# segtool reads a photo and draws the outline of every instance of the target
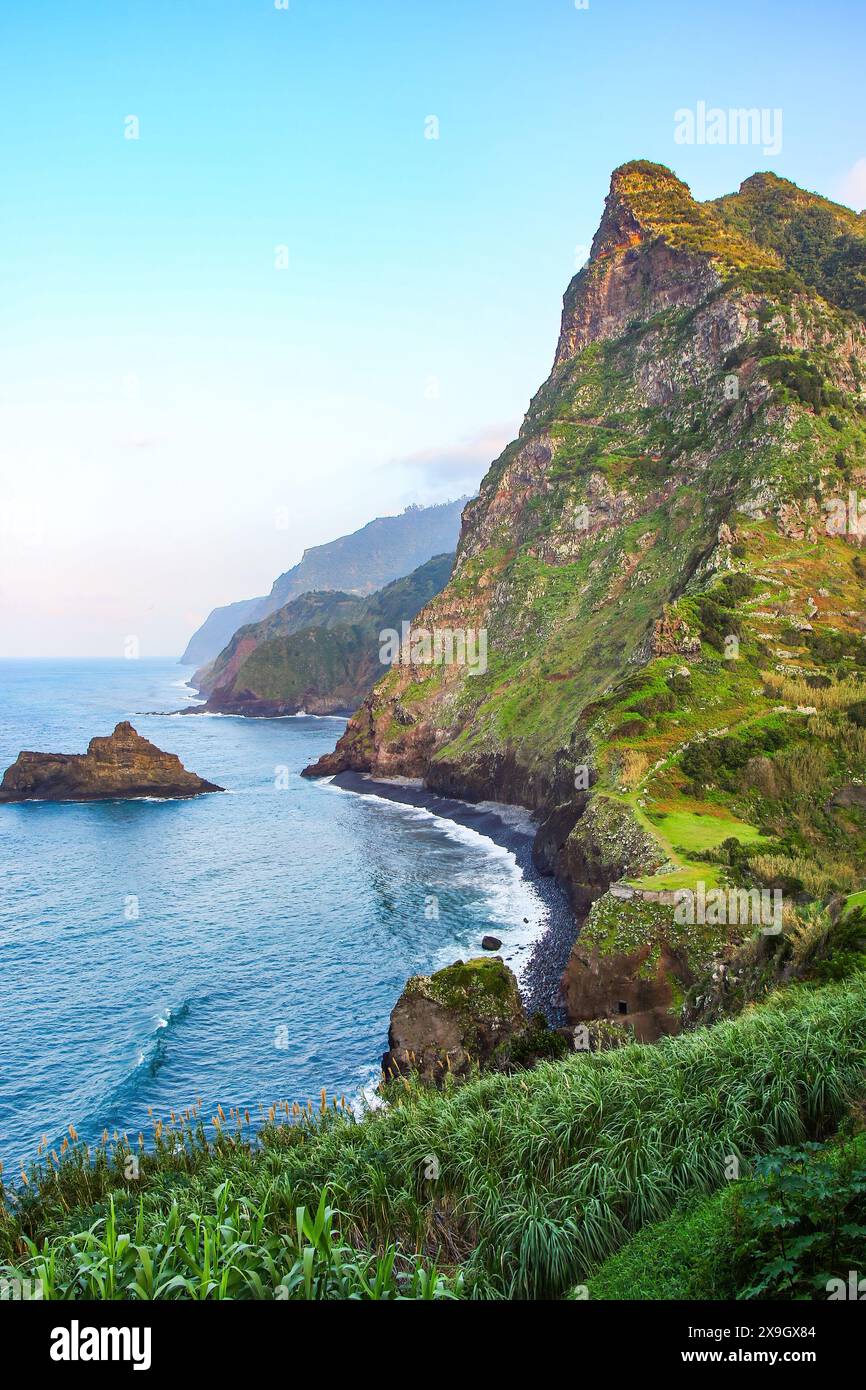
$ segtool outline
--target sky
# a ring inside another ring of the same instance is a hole
[[[701,199],[728,192],[763,168],[859,209],[866,206],[866,124],[861,93],[866,14],[862,0],[728,0],[723,6],[673,0],[300,0],[77,0],[76,5],[0,0],[0,657],[122,656],[133,636],[143,657],[175,656],[214,605],[263,593],[304,551],[381,515],[471,492],[518,424],[553,362],[563,290],[588,253],[614,167],[633,157],[669,164]],[[678,113],[700,104],[781,111],[782,148],[677,143]]]

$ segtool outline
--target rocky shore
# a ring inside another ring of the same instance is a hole
[[[425,809],[436,815],[472,829],[513,853],[524,877],[545,907],[543,932],[531,947],[528,961],[520,967],[521,996],[527,1013],[541,1012],[551,1027],[561,1026],[567,1021],[560,993],[560,983],[579,925],[562,889],[553,877],[541,874],[533,863],[532,848],[537,827],[529,812],[513,807],[490,802],[472,803],[431,793],[416,779],[385,780],[346,770],[333,777],[333,784],[343,789]]]

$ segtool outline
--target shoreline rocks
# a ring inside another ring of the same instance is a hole
[[[538,938],[529,946],[526,963],[521,972],[521,991],[525,1008],[529,1014],[542,1013],[551,1029],[563,1025],[566,1019],[560,992],[561,979],[582,919],[573,910],[563,881],[555,875],[541,873],[533,861],[533,842],[538,827],[527,808],[522,808],[523,821],[514,819],[519,808],[489,801],[475,803],[444,795],[413,779],[403,778],[387,781],[357,772],[343,770],[334,777],[334,784],[344,789],[430,810],[439,816],[476,831],[512,853],[523,876],[544,906],[544,926]]]
[[[56,802],[125,799],[148,797],[187,798],[225,790],[187,770],[176,755],[164,752],[139,734],[128,721],[121,721],[110,736],[92,738],[85,754],[46,753],[23,751],[6,771],[0,784],[0,804],[37,800]]]
[[[388,1040],[389,1048],[381,1060],[385,1078],[417,1072],[424,1081],[439,1083],[447,1072],[457,1075],[466,1074],[473,1061],[483,1065],[498,1046],[525,1024],[526,1018],[515,976],[499,958],[476,958],[463,963],[462,959],[429,976],[410,976],[391,1014]]]
[[[549,1030],[542,1014],[526,1015],[515,975],[498,956],[459,961],[428,976],[410,977],[390,1015],[389,1048],[381,1060],[384,1080],[414,1074],[427,1084],[442,1085],[448,1075],[465,1076],[474,1067],[507,1071],[529,1066],[542,1058],[562,1055],[569,1045],[563,1034]]]

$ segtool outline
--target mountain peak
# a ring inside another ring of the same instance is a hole
[[[679,208],[681,216],[684,209],[695,205],[688,187],[666,166],[643,160],[635,160],[623,164],[613,171],[604,212],[593,242],[591,255],[593,260],[639,242],[648,235],[652,235],[664,225],[664,217]]]
[[[599,228],[593,240],[590,261],[571,282],[564,299],[562,324],[555,362],[559,365],[593,342],[618,335],[634,317],[676,307],[694,306],[724,279],[746,268],[778,268],[780,258],[727,222],[715,205],[696,202],[687,184],[664,165],[636,159],[614,169]]]

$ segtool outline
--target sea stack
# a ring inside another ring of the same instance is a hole
[[[0,784],[0,802],[18,802],[32,800],[57,801],[81,801],[151,797],[184,798],[225,790],[185,769],[177,755],[164,752],[139,734],[128,721],[119,722],[110,736],[92,738],[85,754],[45,753],[22,751],[15,763],[7,769]]]

